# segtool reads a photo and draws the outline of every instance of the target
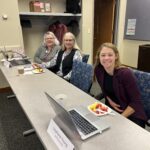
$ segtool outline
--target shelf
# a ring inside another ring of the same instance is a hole
[[[34,17],[35,16],[36,17],[40,16],[43,17],[41,16],[45,17],[56,16],[61,17],[65,16],[63,17],[67,16],[66,17],[70,16],[71,18],[71,16],[74,17],[81,17],[81,14],[77,14],[67,13],[49,13],[35,12],[20,12],[19,14],[22,18],[22,16],[26,16],[31,17],[29,16]]]
[[[53,23],[57,21],[59,21],[65,24],[69,24],[67,23],[71,21],[70,20],[74,19],[76,20],[80,20],[81,16],[81,14],[64,13],[51,13],[35,12],[21,12],[19,13],[22,26],[23,27],[32,27],[34,25],[42,26],[43,25],[48,25]]]

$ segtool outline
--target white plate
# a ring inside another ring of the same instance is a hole
[[[103,116],[103,115],[111,114],[112,110],[107,106],[105,104],[99,102],[96,102],[88,106],[88,109],[90,112],[93,113],[94,115],[96,115],[96,116]],[[95,109],[94,110],[91,109],[91,106],[93,105],[93,106],[97,104],[100,104],[102,106],[97,108],[95,107]],[[102,107],[107,109],[106,110],[102,109]],[[99,113],[96,113],[96,112],[99,112]],[[96,110],[94,111],[94,110]],[[95,111],[96,111],[96,112]]]

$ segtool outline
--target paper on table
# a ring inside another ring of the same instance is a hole
[[[26,71],[25,70],[24,75],[30,75],[34,73],[31,71]]]

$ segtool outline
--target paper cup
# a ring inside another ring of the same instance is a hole
[[[18,67],[18,74],[24,74],[24,67]]]

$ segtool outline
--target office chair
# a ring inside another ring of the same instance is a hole
[[[137,70],[132,69],[134,74],[137,79],[137,83],[140,91],[141,92],[142,102],[143,103],[145,112],[148,118],[148,120],[147,125],[150,126],[150,73]]]
[[[83,54],[82,57],[82,61],[86,63],[87,63],[89,58],[89,54]]]
[[[72,74],[70,79],[70,83],[71,83],[85,92],[89,93],[91,85],[92,85],[93,75],[93,69],[92,65],[86,63],[81,61],[77,61],[77,60],[73,62]]]

